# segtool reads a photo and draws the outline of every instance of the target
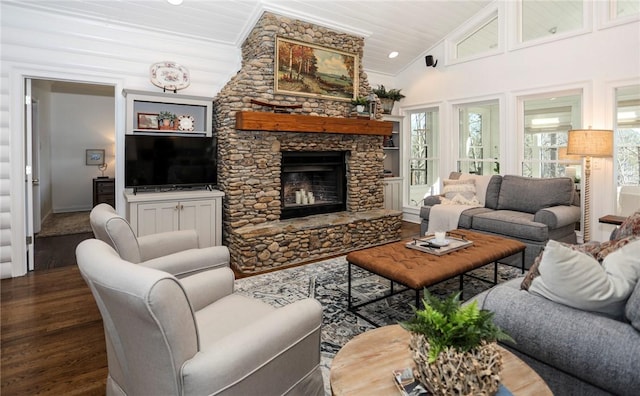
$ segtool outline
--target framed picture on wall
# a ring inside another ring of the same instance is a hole
[[[137,113],[138,121],[137,129],[159,129],[158,114],[150,113]]]
[[[105,150],[103,149],[87,149],[86,152],[86,165],[100,165],[104,164],[105,160]]]
[[[293,94],[339,100],[349,101],[355,98],[358,91],[358,78],[359,72],[358,55],[334,49],[277,37],[276,42],[275,93]]]

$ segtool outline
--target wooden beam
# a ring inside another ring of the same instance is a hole
[[[391,136],[392,132],[392,122],[388,121],[367,120],[359,119],[315,116],[292,114],[282,114],[266,112],[260,112],[240,111],[236,113],[236,129],[250,131],[294,132],[303,133],[327,133],[350,134],[373,135]]]

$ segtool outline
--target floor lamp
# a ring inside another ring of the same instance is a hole
[[[583,243],[589,242],[591,237],[590,232],[590,187],[591,157],[611,157],[613,152],[613,130],[601,130],[585,129],[583,130],[570,130],[568,134],[567,155],[577,155],[585,158],[584,189],[584,226]]]

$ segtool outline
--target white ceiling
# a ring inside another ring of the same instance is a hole
[[[420,57],[430,48],[488,4],[490,0],[425,0],[411,1],[389,0],[186,0],[179,6],[173,6],[162,0],[3,0],[17,5],[45,10],[56,13],[81,16],[111,23],[142,27],[152,30],[232,45],[238,48],[264,10],[365,37],[363,65],[367,71],[395,75],[410,63]],[[399,51],[399,56],[394,59],[388,59],[390,51]]]

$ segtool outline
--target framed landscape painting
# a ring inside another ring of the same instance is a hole
[[[358,91],[358,56],[354,54],[319,46],[278,37],[276,40],[275,93],[291,94],[349,101],[355,98]]]

